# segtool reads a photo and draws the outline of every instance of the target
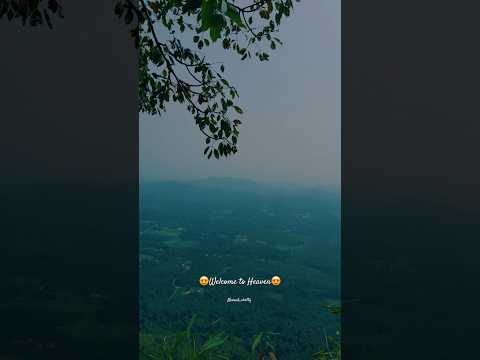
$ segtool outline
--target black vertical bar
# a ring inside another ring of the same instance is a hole
[[[342,1],[342,183],[343,214],[342,233],[343,359],[429,359],[474,358],[478,356],[476,337],[480,329],[478,240],[480,236],[478,223],[480,216],[479,197],[480,112],[477,104],[480,60],[477,37],[480,29],[472,4],[468,2],[445,3],[426,1],[387,2],[386,1]]]
[[[138,285],[138,125],[137,88],[137,53],[127,26],[115,16],[112,2],[85,1],[79,2],[63,2],[64,19],[52,19],[54,29],[23,27],[17,22],[10,23],[0,19],[1,68],[0,93],[0,202],[1,206],[0,251],[0,357],[18,359],[134,359],[138,356],[137,339]]]

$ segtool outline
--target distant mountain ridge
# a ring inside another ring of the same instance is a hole
[[[250,179],[235,177],[211,177],[207,178],[190,180],[167,180],[147,181],[141,182],[141,186],[149,187],[153,185],[177,188],[177,187],[211,189],[222,190],[248,190],[252,191],[265,190],[291,190],[328,193],[339,195],[339,189],[318,185],[297,184],[292,182],[284,182],[280,181],[276,182],[256,181]]]
[[[263,183],[241,178],[209,178],[189,181],[175,181],[169,180],[145,182],[140,184],[140,208],[154,208],[161,204],[171,207],[194,206],[200,209],[207,205],[211,205],[248,203],[252,204],[271,199],[277,199],[274,201],[281,201],[295,203],[304,201],[331,206],[333,213],[340,212],[340,193],[335,191],[322,189],[321,187],[297,186],[293,184],[269,183]]]
[[[205,188],[211,188],[229,190],[252,190],[260,185],[258,183],[252,180],[242,178],[224,177],[210,177],[210,178],[195,180],[187,182],[189,184],[200,187]]]

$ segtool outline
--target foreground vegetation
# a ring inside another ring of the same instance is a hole
[[[253,337],[250,349],[246,349],[237,338],[226,335],[223,331],[209,334],[204,334],[192,331],[197,316],[193,316],[185,330],[174,334],[163,336],[141,333],[139,341],[140,345],[139,350],[140,360],[230,360],[238,359],[239,360],[254,360],[268,358],[267,354],[271,353],[275,354],[276,349],[275,342],[275,336],[278,333],[270,332],[262,332]],[[326,345],[325,348],[312,355],[312,360],[341,360],[341,345],[339,331],[335,336],[326,336],[325,341]],[[323,308],[332,314],[340,315],[340,307],[332,305],[328,305]]]

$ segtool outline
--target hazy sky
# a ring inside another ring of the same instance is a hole
[[[205,53],[211,61],[221,61],[225,62],[227,78],[239,89],[240,105],[244,110],[239,139],[239,152],[228,159],[207,159],[203,156],[204,138],[195,125],[193,118],[179,106],[170,105],[166,114],[161,117],[140,116],[140,175],[142,180],[203,178],[216,176],[227,177],[239,177],[265,181],[282,181],[339,186],[340,180],[340,114],[340,0],[304,0],[296,5],[295,14],[282,23],[280,36],[285,45],[272,53],[269,62],[248,61],[242,62],[235,56],[229,55],[222,49],[207,48]]]

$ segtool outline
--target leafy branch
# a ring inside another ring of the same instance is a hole
[[[166,110],[167,104],[172,102],[182,104],[190,112],[205,140],[204,154],[207,158],[229,156],[238,151],[239,128],[242,122],[238,117],[244,113],[238,103],[239,97],[238,90],[225,78],[225,64],[208,62],[201,51],[218,41],[225,50],[237,54],[242,60],[256,58],[260,61],[268,61],[270,55],[265,49],[275,50],[283,42],[277,37],[273,36],[278,30],[283,18],[290,16],[293,11],[293,4],[292,0],[133,0],[115,0],[114,13],[130,27],[135,46],[139,49],[139,111],[152,115],[162,115]],[[59,0],[0,0],[0,19],[5,16],[8,20],[21,19],[23,24],[28,24],[33,26],[46,24],[52,29],[51,15],[63,16],[63,10]],[[191,46],[186,46],[178,36],[183,33],[188,33],[181,37],[191,36]]]

